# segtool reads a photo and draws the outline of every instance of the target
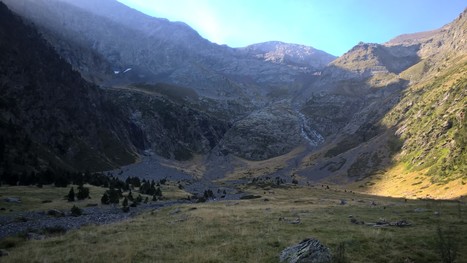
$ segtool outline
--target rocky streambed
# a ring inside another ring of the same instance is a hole
[[[58,210],[18,212],[0,217],[0,239],[19,234],[25,234],[32,239],[43,239],[45,233],[50,233],[65,232],[72,229],[76,229],[86,225],[99,225],[112,223],[128,219],[137,215],[145,211],[149,211],[159,209],[163,207],[190,202],[188,201],[179,200],[175,201],[159,201],[155,203],[141,204],[136,207],[132,207],[128,213],[123,212],[120,206],[111,206],[113,205],[90,207],[83,208],[83,214],[79,216],[74,216],[68,211],[66,212]]]

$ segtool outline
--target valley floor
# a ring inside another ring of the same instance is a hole
[[[53,235],[43,240],[25,240],[20,237],[8,238],[0,241],[0,246],[10,254],[2,258],[2,262],[205,262],[278,262],[278,255],[283,249],[308,237],[315,237],[330,248],[334,254],[339,253],[350,262],[442,262],[440,249],[456,251],[458,262],[466,262],[467,254],[467,207],[464,199],[459,201],[423,200],[411,200],[364,195],[353,192],[334,189],[323,185],[306,187],[287,185],[276,187],[265,185],[246,185],[237,190],[250,194],[253,199],[181,204],[143,213],[135,218],[108,225],[89,225],[63,234]],[[404,220],[411,226],[400,227],[381,224],[385,222],[397,222]],[[343,246],[345,250],[337,250],[338,246]]]

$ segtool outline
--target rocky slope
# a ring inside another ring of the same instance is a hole
[[[318,151],[303,160],[304,169],[297,173],[309,179],[331,178],[340,182],[364,178],[370,175],[380,174],[395,167],[404,166],[407,172],[416,171],[427,176],[431,182],[447,182],[461,178],[465,179],[465,136],[466,80],[465,76],[466,68],[467,45],[465,41],[466,28],[466,11],[455,21],[439,30],[424,34],[406,35],[382,45],[376,44],[359,44],[344,55],[333,62],[312,85],[313,93],[302,109],[308,119],[323,135],[327,135],[328,144]],[[405,189],[421,187],[421,183],[415,183]]]
[[[189,158],[194,154],[206,153],[218,143],[229,126],[229,121],[205,112],[201,107],[188,98],[197,99],[190,89],[178,89],[175,93],[169,87],[162,85],[129,89],[102,89],[85,81],[69,64],[58,56],[53,48],[30,26],[26,26],[21,19],[10,12],[5,5],[1,4],[0,33],[0,79],[2,95],[0,99],[0,165],[0,173],[41,171],[46,169],[85,170],[105,170],[135,162],[144,150],[153,151],[164,157],[177,160],[183,160]]]
[[[71,66],[59,57],[55,52],[40,36],[34,28],[24,25],[19,17],[12,14],[2,2],[0,6],[0,79],[2,95],[0,111],[2,160],[2,168],[15,170],[21,167],[29,169],[40,169],[53,166],[62,168],[103,169],[130,163],[136,160],[136,149],[132,142],[137,139],[137,129],[132,129],[129,123],[119,118],[118,112],[113,111],[113,105],[106,100],[97,87],[84,81],[77,72],[72,70]]]
[[[299,121],[296,115],[287,103],[278,103],[254,112],[239,121],[226,133],[224,138],[220,145],[221,151],[224,155],[231,153],[237,156],[250,160],[263,160],[287,153],[299,144],[301,140]]]
[[[421,46],[419,53],[422,58],[421,62],[409,69],[403,76],[411,80],[412,84],[400,102],[385,116],[384,123],[398,128],[396,133],[404,142],[400,159],[412,170],[419,170],[428,169],[427,173],[432,176],[433,181],[449,180],[458,177],[463,177],[467,174],[465,149],[466,145],[465,134],[466,124],[464,116],[467,103],[466,95],[467,79],[466,75],[467,69],[467,9],[452,23],[426,38],[413,40],[418,41]]]
[[[139,85],[124,89],[115,88],[106,90],[106,95],[115,105],[119,105],[123,116],[129,120],[136,127],[141,130],[142,143],[144,148],[168,159],[177,160],[181,161],[191,159],[194,154],[206,154],[212,150],[220,141],[226,132],[230,127],[230,123],[220,116],[215,116],[197,108],[197,105],[192,104],[184,98],[178,97],[166,90],[170,91],[173,87],[166,85],[160,84],[155,86],[143,85]]]

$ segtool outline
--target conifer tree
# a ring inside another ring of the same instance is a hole
[[[110,204],[110,199],[108,194],[107,193],[106,191],[101,198],[101,203],[106,205]]]
[[[67,196],[67,198],[68,202],[72,202],[75,201],[75,196],[74,189],[75,188],[71,187],[69,192]]]
[[[78,185],[78,192],[76,196],[78,200],[83,200],[87,198],[89,198],[89,188],[83,187],[85,186],[80,185],[79,187]]]
[[[134,200],[131,190],[130,191],[127,197],[129,201],[133,201]]]

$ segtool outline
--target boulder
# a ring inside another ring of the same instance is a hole
[[[295,245],[289,247],[283,250],[280,255],[280,262],[291,263],[324,263],[331,262],[332,257],[329,249],[325,246],[318,240],[314,238],[308,238]]]

